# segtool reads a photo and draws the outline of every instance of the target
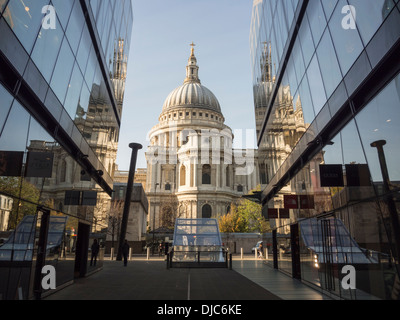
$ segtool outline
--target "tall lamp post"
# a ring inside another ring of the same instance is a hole
[[[117,261],[122,261],[122,248],[125,240],[128,220],[133,186],[138,150],[140,150],[144,147],[141,145],[136,143],[132,143],[128,145],[132,150],[131,160],[130,164],[129,175],[127,185],[125,201],[124,206],[123,216],[122,218],[120,235],[118,251],[117,257]]]
[[[153,216],[153,234],[152,251],[153,256],[154,254],[154,250],[155,234],[155,217],[156,209],[156,205],[154,205]],[[155,185],[155,201],[157,201],[156,197],[157,187],[158,186],[161,184],[157,183]]]
[[[377,149],[380,166],[383,179],[383,183],[385,198],[387,204],[392,225],[392,229],[394,234],[395,247],[394,250],[397,256],[396,267],[397,272],[400,277],[400,268],[399,264],[400,256],[400,227],[397,209],[396,210],[396,205],[391,194],[389,173],[388,170],[384,151],[383,146],[387,144],[385,140],[380,140],[372,143],[370,146]]]

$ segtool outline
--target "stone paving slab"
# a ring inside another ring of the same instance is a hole
[[[237,272],[229,269],[167,269],[164,261],[131,260],[126,268],[121,261],[109,261],[105,260],[102,270],[88,277],[76,280],[75,283],[45,298],[45,300],[168,300],[201,300],[205,301],[210,300],[280,300],[280,298]]]

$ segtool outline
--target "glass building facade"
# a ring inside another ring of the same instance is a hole
[[[101,268],[103,255],[102,243],[105,239],[108,222],[107,214],[111,199],[128,59],[133,21],[132,0],[111,1],[107,0],[0,0],[0,237],[0,299],[29,299],[47,294],[40,284],[41,268],[44,264],[55,267],[57,289],[70,283],[77,277],[84,276]],[[92,247],[95,239],[99,245]],[[91,258],[97,252],[95,260]]]
[[[274,227],[274,258],[270,264],[287,274],[336,297],[347,299],[400,299],[400,230],[399,226],[400,194],[399,136],[400,116],[400,2],[395,0],[254,0],[250,37],[256,123],[258,138],[260,174],[262,193],[263,212]],[[355,267],[355,288],[344,285],[348,265]]]

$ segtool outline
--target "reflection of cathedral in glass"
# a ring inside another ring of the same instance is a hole
[[[29,151],[49,151],[54,153],[53,176],[45,181],[42,193],[42,198],[51,200],[55,208],[86,219],[95,220],[93,230],[100,230],[106,228],[108,223],[107,219],[110,203],[110,199],[90,177],[67,153],[60,145],[47,141],[30,141]],[[106,174],[112,179],[114,174],[118,147],[119,131],[119,126],[103,80],[93,84],[88,106],[86,111],[78,102],[76,115],[74,122],[98,160],[103,166]],[[125,88],[127,58],[124,52],[124,40],[120,39],[116,42],[117,46],[114,51],[113,72],[110,79],[113,85],[119,114],[122,114],[122,106]],[[96,206],[65,206],[65,190],[91,190],[98,191]],[[30,181],[35,185],[40,185],[39,180],[43,182],[42,178]]]
[[[263,186],[267,184],[292,151],[298,141],[307,129],[307,126],[304,121],[300,97],[294,102],[289,84],[284,84],[280,86],[274,104],[270,110],[268,109],[270,102],[272,90],[275,85],[275,75],[273,75],[272,57],[271,56],[273,49],[269,43],[264,43],[264,48],[261,57],[260,65],[261,67],[261,76],[258,83],[254,88],[256,102],[255,100],[256,126],[258,135],[262,129],[265,117],[268,112],[272,112],[266,127],[266,133],[263,137],[259,146],[259,155],[260,179]]]
[[[250,37],[256,120],[257,124],[263,211],[274,230],[272,248],[277,254],[273,260],[273,266],[332,295],[345,299],[400,299],[400,272],[398,267],[400,254],[399,197],[399,152],[398,125],[400,117],[399,84],[399,36],[400,14],[394,0],[306,1],[254,1]],[[354,266],[357,271],[357,284],[351,292],[341,286],[340,270],[345,264]],[[356,14],[356,30],[345,29],[340,23],[345,3],[354,6]]]

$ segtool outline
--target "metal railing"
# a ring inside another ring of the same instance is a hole
[[[167,254],[167,269],[172,268],[186,267],[209,268],[213,268],[217,267],[224,268],[228,268],[232,269],[232,254],[229,254],[227,250],[222,249],[218,251],[211,251],[189,250],[177,251],[173,249]]]

